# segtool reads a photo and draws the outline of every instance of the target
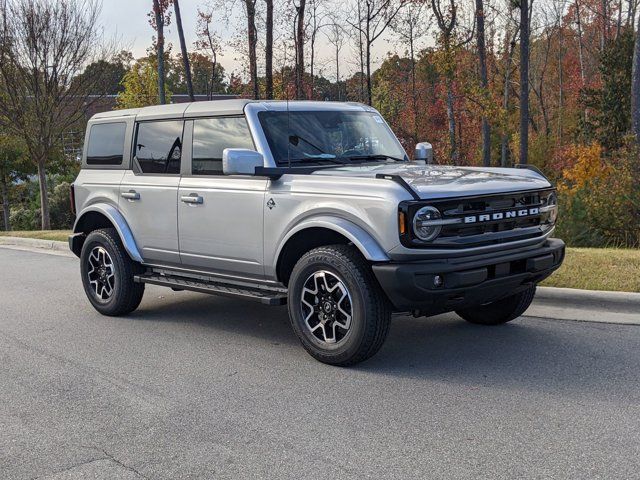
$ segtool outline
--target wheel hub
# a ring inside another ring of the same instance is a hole
[[[99,301],[106,301],[113,295],[115,284],[115,268],[111,257],[104,247],[100,246],[96,246],[92,250],[87,260],[87,275],[92,292]]]
[[[321,342],[333,344],[341,342],[346,336],[350,330],[352,314],[351,296],[344,282],[334,273],[322,270],[314,273],[308,277],[304,284],[301,296],[301,307],[305,325],[310,333]]]

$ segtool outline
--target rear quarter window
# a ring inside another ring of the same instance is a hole
[[[123,161],[126,126],[126,122],[109,123],[95,124],[91,126],[88,143],[86,163],[89,165],[121,165]]]

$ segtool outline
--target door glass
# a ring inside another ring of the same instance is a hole
[[[183,121],[165,121],[147,122],[139,123],[138,126],[135,147],[135,155],[143,173],[168,174],[176,174],[180,173],[180,165],[182,145]]]
[[[240,148],[255,149],[246,121],[244,117],[221,117],[208,119],[198,119],[194,121],[193,140],[192,171],[193,175],[219,175],[223,174],[222,163],[222,157],[224,148]]]

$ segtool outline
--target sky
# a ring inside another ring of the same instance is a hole
[[[134,57],[143,56],[150,45],[154,32],[148,21],[147,13],[151,10],[152,0],[103,0],[101,16],[101,21],[106,37],[111,38],[116,37],[124,49],[132,51]],[[204,9],[205,0],[180,0],[180,4],[184,30],[188,48],[192,50],[196,35],[197,8]],[[242,74],[242,65],[236,58],[240,56],[228,45],[223,43],[223,56],[218,59],[229,75],[232,71]],[[319,42],[318,55],[316,61],[319,66],[326,65],[324,75],[330,77],[335,74],[335,69],[331,60],[332,52],[329,45],[323,39]],[[374,65],[379,64],[389,50],[403,50],[390,42],[391,35],[387,34],[378,41],[373,50],[375,60]],[[355,63],[351,60],[352,54],[346,46],[342,53],[341,74],[353,73]],[[174,52],[179,51],[179,42],[173,14],[172,21],[166,33],[167,42],[172,42]],[[222,21],[216,30],[224,42],[230,40],[232,33],[231,28]],[[238,16],[243,13],[238,11]]]

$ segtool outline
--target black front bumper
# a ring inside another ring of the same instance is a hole
[[[565,244],[561,239],[549,239],[541,246],[534,248],[472,256],[414,262],[374,264],[372,268],[382,288],[397,311],[410,311],[417,310],[424,314],[431,315],[494,301],[521,291],[543,280],[561,265],[565,252]],[[441,283],[436,281],[437,276],[441,278]]]

